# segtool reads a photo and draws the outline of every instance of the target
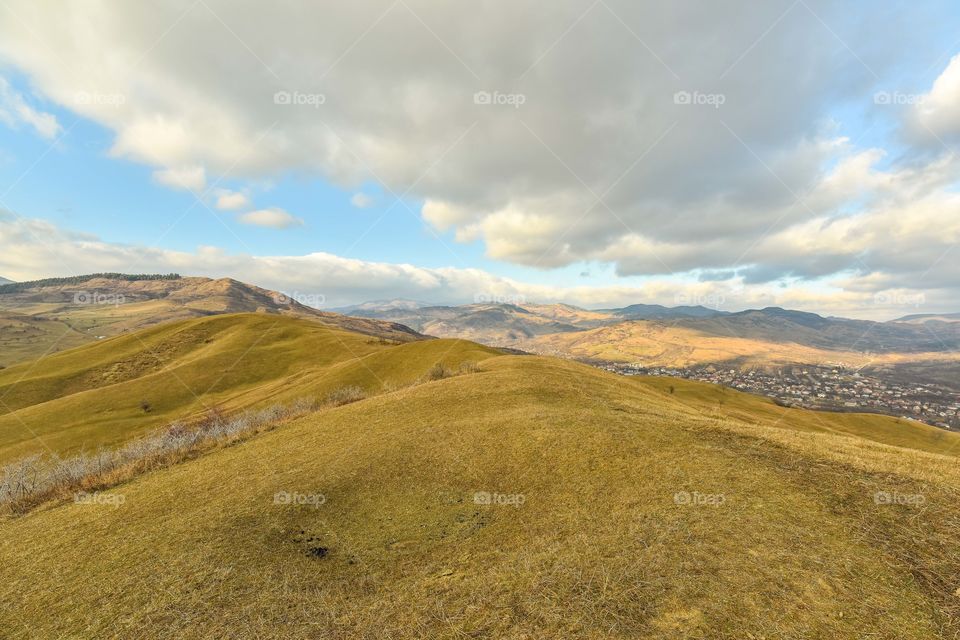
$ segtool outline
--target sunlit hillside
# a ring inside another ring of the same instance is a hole
[[[176,636],[181,637],[394,637],[901,638],[954,637],[960,629],[959,479],[955,458],[798,428],[790,414],[778,422],[773,405],[755,415],[746,396],[720,404],[705,385],[681,386],[672,394],[649,381],[627,379],[559,360],[520,356],[486,358],[476,373],[391,391],[347,406],[323,410],[241,444],[132,480],[85,502],[53,505],[0,524],[1,601],[0,622],[10,637]]]

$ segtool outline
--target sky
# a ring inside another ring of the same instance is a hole
[[[0,4],[0,276],[16,280],[110,271],[230,277],[277,290],[324,308],[399,297],[435,303],[490,301],[566,302],[594,309],[638,303],[697,304],[728,310],[776,305],[834,315],[884,320],[913,313],[960,312],[960,157],[960,8],[949,2],[623,0],[471,2],[396,0],[326,3],[193,0],[146,3],[7,0]]]

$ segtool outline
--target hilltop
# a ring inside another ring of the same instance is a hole
[[[958,436],[871,416],[853,418],[783,409],[760,399],[692,382],[667,389],[662,380],[628,379],[555,358],[486,354],[477,373],[389,391],[352,404],[305,416],[247,441],[136,479],[101,494],[102,501],[55,505],[0,523],[0,601],[0,624],[12,637],[144,635],[186,637],[409,637],[412,631],[428,637],[707,638],[948,638],[960,633],[960,533],[960,481],[955,456]],[[443,340],[391,347],[381,354],[438,347]],[[897,446],[864,440],[858,434],[901,438]],[[396,357],[397,372],[423,360]]]
[[[387,339],[405,341],[422,338],[416,332],[396,323],[360,318],[353,318],[309,307],[284,294],[226,278],[181,277],[175,274],[159,275],[94,274],[69,278],[60,278],[0,285],[0,365],[8,365],[170,321],[221,314],[250,312],[287,315],[308,318],[324,324]]]

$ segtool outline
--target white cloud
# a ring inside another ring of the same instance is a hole
[[[353,195],[350,200],[351,204],[356,207],[361,209],[366,208],[372,205],[374,201],[372,197],[362,192],[358,192]]]
[[[123,94],[121,108],[84,104],[70,106],[116,132],[113,153],[158,167],[204,166],[212,174],[261,180],[288,172],[312,172],[346,188],[381,179],[390,190],[427,203],[422,216],[450,228],[460,241],[484,240],[492,257],[527,265],[556,266],[604,255],[617,262],[621,273],[634,273],[645,264],[619,255],[618,248],[639,237],[650,246],[675,245],[687,256],[706,241],[739,255],[770,230],[783,230],[809,214],[795,203],[795,193],[805,193],[834,159],[833,133],[822,131],[833,101],[872,95],[874,78],[863,66],[882,72],[911,42],[909,32],[881,19],[847,30],[849,6],[836,0],[754,3],[742,0],[704,5],[625,0],[611,0],[591,6],[577,0],[559,0],[546,13],[537,3],[471,4],[468,20],[457,3],[375,0],[317,5],[286,13],[253,6],[239,12],[226,0],[210,0],[186,11],[176,4],[72,7],[12,0],[28,31],[9,21],[0,24],[0,55],[27,72],[45,94],[68,105],[77,91]],[[674,102],[679,91],[724,94],[722,108]],[[727,256],[701,251],[695,265],[722,267]],[[838,34],[859,56],[836,54]],[[157,44],[157,26],[177,23]],[[138,60],[136,70],[117,61]],[[490,92],[490,105],[474,98]],[[885,48],[860,46],[884,40]]]
[[[244,224],[279,229],[283,229],[296,226],[303,226],[304,222],[302,219],[296,217],[282,209],[274,207],[275,208],[262,209],[242,214],[238,216],[238,220]]]
[[[519,295],[532,302],[561,302],[592,307],[612,307],[636,303],[683,304],[705,304],[731,310],[774,305],[831,314],[886,319],[917,312],[917,300],[922,300],[921,311],[956,311],[956,294],[951,283],[932,283],[925,289],[905,288],[882,278],[854,278],[852,284],[840,281],[783,288],[774,283],[750,285],[736,278],[719,281],[701,282],[664,277],[633,286],[556,286],[526,283],[477,269],[433,268],[349,259],[326,253],[291,256],[255,256],[228,253],[216,247],[205,246],[192,253],[105,242],[93,236],[65,231],[45,221],[19,218],[0,211],[0,274],[18,281],[47,277],[113,271],[229,277],[277,290],[322,294],[330,307],[371,300],[399,297],[454,304],[472,302],[479,294],[492,299]]]
[[[53,114],[34,109],[25,100],[22,94],[13,89],[5,78],[0,77],[0,121],[4,122],[11,127],[16,127],[20,124],[26,124],[33,128],[37,134],[46,139],[54,139],[63,130],[57,119]]]
[[[205,169],[201,166],[191,166],[187,167],[182,167],[157,170],[153,172],[153,179],[158,183],[173,188],[191,191],[198,196],[205,189],[206,183],[206,176]]]
[[[574,0],[558,0],[547,13],[535,2],[473,3],[467,20],[458,3],[378,0],[322,4],[282,13],[258,6],[239,11],[225,0],[210,0],[188,9],[174,4],[60,5],[10,0],[22,22],[0,21],[0,56],[26,73],[37,90],[115,132],[113,154],[155,166],[163,184],[205,185],[207,173],[261,181],[294,172],[323,177],[351,190],[372,179],[423,204],[422,218],[462,242],[481,240],[495,259],[547,269],[586,260],[613,263],[621,275],[666,275],[704,269],[741,271],[753,287],[788,278],[841,278],[851,286],[960,286],[948,249],[955,238],[956,203],[950,194],[960,166],[945,153],[908,165],[879,148],[855,149],[856,133],[833,121],[836,107],[874,98],[876,76],[936,47],[922,30],[908,28],[895,12],[869,12],[869,20],[850,21],[850,4],[835,0],[699,3],[610,0],[592,5]],[[953,59],[911,115],[940,136],[960,135],[960,58]],[[283,210],[266,209],[239,216],[244,223],[280,227],[303,223]],[[723,95],[723,105],[677,104],[676,93]],[[911,6],[911,24],[929,23],[934,7]],[[74,101],[78,92],[122,96],[121,101]],[[479,94],[523,96],[523,102],[474,99]],[[158,44],[157,27],[176,23]],[[438,273],[415,271],[410,277],[432,279]]]
[[[237,210],[249,207],[251,203],[249,198],[245,193],[226,190],[221,190],[217,192],[216,208],[222,210]]]

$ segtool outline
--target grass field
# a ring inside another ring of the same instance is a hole
[[[464,360],[488,357],[495,351],[462,341],[421,341],[400,345],[294,317],[263,314],[228,314],[170,323],[131,334],[112,338],[0,371],[0,463],[35,453],[69,453],[114,445],[176,419],[190,419],[215,406],[227,411],[260,406],[312,394],[322,395],[341,385],[355,385],[374,393],[387,386],[407,384],[441,360],[455,366]]]
[[[411,637],[724,638],[953,638],[960,630],[959,473],[953,458],[877,444],[833,433],[804,432],[705,413],[692,405],[696,384],[670,394],[643,380],[625,379],[577,364],[544,358],[503,356],[483,360],[480,373],[405,388],[303,418],[243,443],[121,485],[97,503],[56,505],[0,523],[0,602],[0,625],[10,637],[264,637],[387,638]]]
[[[66,503],[54,501],[0,521],[0,625],[3,637],[514,638],[956,638],[960,630],[960,436],[920,424],[872,415],[823,413],[780,407],[765,399],[701,382],[619,376],[566,360],[508,355],[462,340],[417,341],[399,345],[292,317],[239,314],[176,322],[104,341],[0,372],[0,393],[17,412],[2,417],[0,453],[8,459],[46,447],[65,453],[119,443],[175,418],[198,414],[214,403],[229,411],[325,396],[342,387],[359,386],[369,397],[349,405],[321,409],[245,440]],[[478,362],[478,372],[431,382],[430,370],[438,363],[454,367]]]

